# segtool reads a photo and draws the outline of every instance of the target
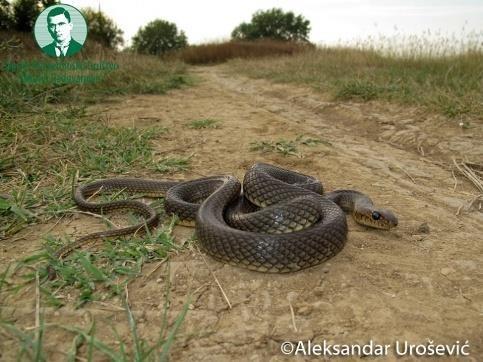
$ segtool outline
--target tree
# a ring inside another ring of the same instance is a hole
[[[40,6],[38,0],[16,0],[13,4],[13,11],[15,27],[16,30],[22,32],[30,32],[32,29],[36,19],[40,12]]]
[[[285,12],[279,8],[272,8],[274,9],[263,11],[258,11],[252,15],[251,23],[242,23],[234,29],[231,35],[233,39],[240,39],[253,40],[263,38],[267,38],[286,41],[299,41],[308,42],[308,35],[310,31],[310,21],[300,15],[296,16],[293,12]]]
[[[40,0],[41,5],[42,9],[42,10],[52,5],[59,4],[59,0]]]
[[[187,38],[184,32],[178,30],[175,24],[162,20],[158,19],[149,23],[144,27],[140,28],[137,33],[133,38],[133,49],[139,53],[158,55],[165,53],[169,51],[181,48],[187,46]]]
[[[0,31],[11,30],[13,27],[13,17],[12,10],[10,4],[7,0],[0,0]]]
[[[17,0],[12,4],[13,14],[13,26],[17,31],[24,32],[30,32],[33,28],[36,19],[42,10],[49,6],[53,5],[58,3],[58,0]]]
[[[89,33],[89,37],[97,41],[107,48],[115,49],[117,46],[122,45],[124,41],[122,35],[123,35],[123,31],[117,27],[113,20],[108,17],[101,11],[96,11],[91,8],[87,8],[82,10],[82,12],[88,24]]]

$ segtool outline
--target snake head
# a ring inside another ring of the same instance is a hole
[[[398,220],[394,213],[387,209],[383,209],[365,208],[353,213],[354,217],[357,222],[366,226],[374,228],[388,230],[398,225]]]

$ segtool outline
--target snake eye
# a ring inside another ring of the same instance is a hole
[[[379,220],[381,218],[381,214],[379,212],[375,211],[373,211],[371,215],[372,219],[375,220]]]

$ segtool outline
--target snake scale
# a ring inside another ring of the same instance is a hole
[[[293,272],[319,264],[337,254],[345,245],[348,229],[344,212],[350,212],[358,223],[381,229],[389,229],[397,225],[397,218],[390,210],[376,209],[369,197],[355,190],[337,190],[324,194],[322,184],[316,178],[268,164],[258,163],[248,169],[242,184],[234,176],[212,176],[184,182],[151,180],[131,178],[116,178],[102,180],[80,186],[74,191],[74,200],[80,209],[96,213],[102,213],[119,209],[130,209],[142,215],[145,221],[133,226],[89,234],[59,249],[54,255],[58,258],[64,258],[73,251],[99,239],[144,231],[157,225],[159,217],[151,206],[136,200],[124,200],[101,203],[90,202],[87,198],[100,192],[112,192],[118,190],[140,193],[146,196],[165,195],[165,212],[176,214],[183,223],[194,223],[197,240],[202,250],[219,261],[262,272],[280,273]]]

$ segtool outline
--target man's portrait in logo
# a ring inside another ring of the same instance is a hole
[[[34,37],[42,52],[52,57],[69,57],[79,52],[82,48],[87,36],[87,24],[82,14],[75,8],[69,5],[62,4],[48,7],[39,15],[35,23],[34,30]]]

